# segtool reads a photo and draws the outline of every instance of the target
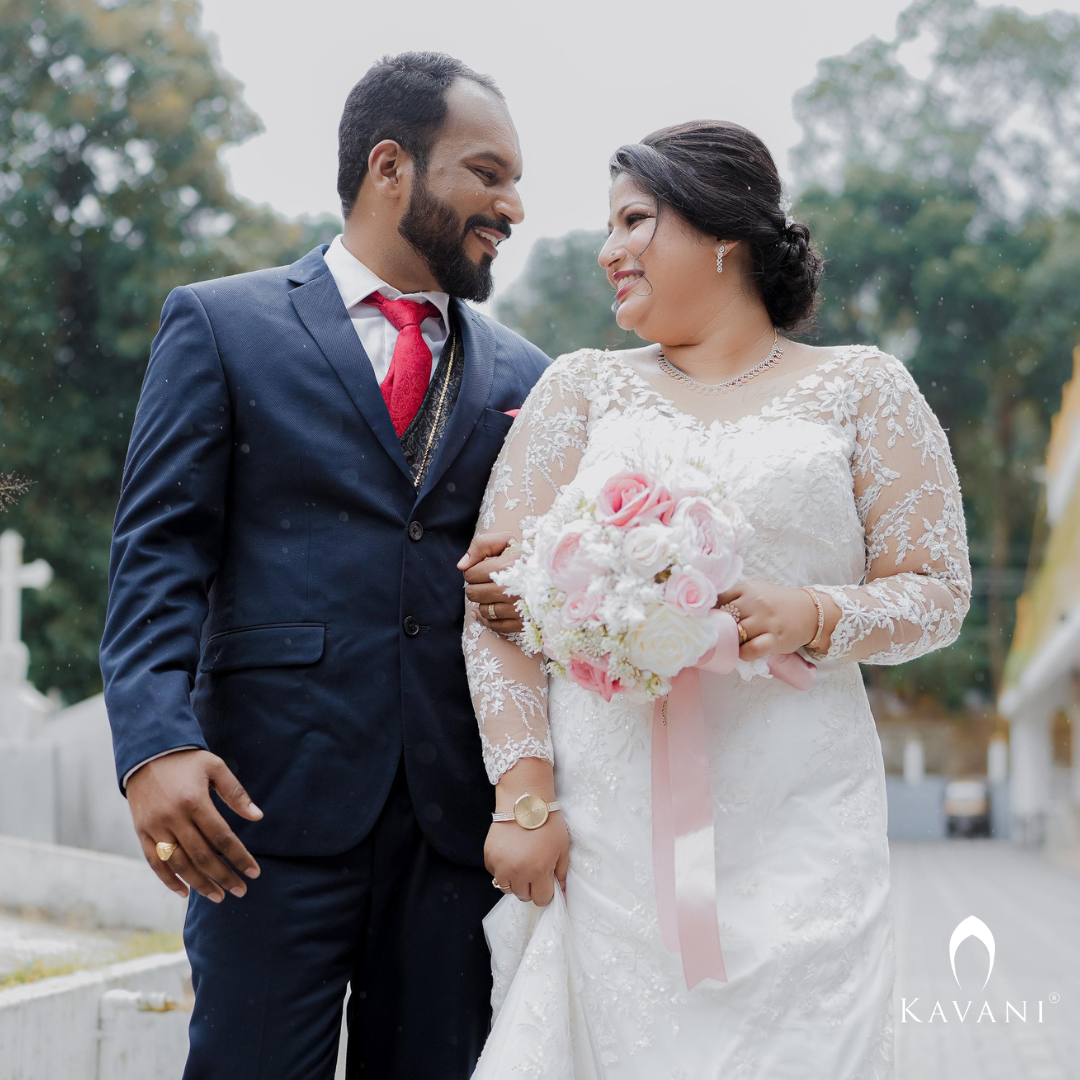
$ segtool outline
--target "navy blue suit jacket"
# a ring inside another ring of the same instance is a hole
[[[488,475],[517,409],[549,361],[536,347],[460,302],[451,305],[462,333],[465,364],[461,389],[437,457],[416,491],[375,378],[319,247],[293,265],[177,288],[166,301],[137,411],[115,524],[108,615],[100,658],[119,774],[169,748],[192,744],[219,753],[266,815],[258,824],[225,815],[251,852],[272,855],[334,854],[360,843],[378,817],[404,751],[410,794],[425,834],[441,855],[479,866],[492,804],[462,658],[463,582],[455,565],[471,540]]]

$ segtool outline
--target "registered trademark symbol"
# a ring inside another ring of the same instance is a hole
[[[1050,1003],[1056,1003],[1060,1001],[1060,994],[1053,992],[1049,994],[1048,999]]]

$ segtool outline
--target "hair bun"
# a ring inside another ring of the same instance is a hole
[[[803,223],[793,222],[782,227],[775,243],[768,249],[762,250],[759,284],[764,302],[774,325],[782,329],[793,329],[813,314],[817,289],[823,270],[823,259],[811,244],[809,229]]]

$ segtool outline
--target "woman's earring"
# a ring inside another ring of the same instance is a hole
[[[721,245],[717,251],[716,268],[717,273],[723,273],[723,258],[725,251],[725,245]]]

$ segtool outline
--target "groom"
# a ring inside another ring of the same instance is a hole
[[[345,216],[344,234],[291,265],[175,289],[166,301],[137,412],[115,525],[108,616],[101,657],[118,770],[148,862],[172,890],[191,895],[185,933],[196,995],[186,1080],[322,1080],[333,1076],[345,986],[350,983],[348,1076],[387,1080],[467,1080],[489,1026],[490,973],[481,920],[498,896],[482,863],[492,806],[459,645],[464,601],[458,560],[469,545],[486,480],[516,411],[548,361],[539,350],[462,302],[488,298],[496,246],[524,216],[516,187],[521,167],[517,136],[501,95],[491,81],[441,53],[411,53],[379,61],[349,93],[340,125],[338,188]]]

